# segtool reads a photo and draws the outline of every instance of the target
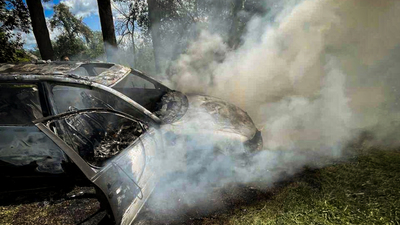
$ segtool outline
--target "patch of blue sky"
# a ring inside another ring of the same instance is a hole
[[[44,14],[47,20],[53,16],[54,12],[53,7],[61,2],[67,3],[71,7],[77,7],[75,8],[70,8],[71,12],[76,13],[80,15],[85,15],[83,21],[91,30],[96,31],[101,31],[100,19],[97,13],[97,4],[90,5],[91,8],[80,8],[80,6],[88,6],[84,0],[77,0],[69,2],[65,0],[54,0],[46,2],[42,1],[43,8],[44,10]],[[22,38],[25,43],[24,48],[28,49],[32,49],[36,47],[36,41],[34,41],[34,37],[32,32],[29,34],[22,34]],[[49,28],[50,35],[52,39],[56,38],[58,35]],[[96,1],[90,0],[94,3],[98,3]],[[26,4],[26,0],[22,0],[25,2]]]

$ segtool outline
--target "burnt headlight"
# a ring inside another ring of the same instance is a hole
[[[261,132],[257,130],[257,131],[253,138],[252,139],[245,142],[244,141],[244,145],[247,150],[247,151],[252,152],[258,151],[262,150],[263,146],[263,141],[262,137]]]

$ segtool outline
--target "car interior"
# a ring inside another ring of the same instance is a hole
[[[89,112],[85,113],[76,113],[67,118],[64,118],[55,122],[54,127],[58,128],[58,135],[67,143],[71,146],[91,165],[95,167],[100,167],[108,160],[130,145],[135,140],[144,132],[145,125],[138,121],[133,121],[113,114],[94,112]],[[99,108],[106,109],[129,112],[120,101],[112,96],[101,93],[97,91],[78,87],[62,85],[54,85],[52,91],[56,113],[62,113],[85,109]],[[134,115],[138,112],[130,112],[129,115]]]

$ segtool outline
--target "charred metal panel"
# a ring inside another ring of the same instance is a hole
[[[34,124],[61,149],[79,168],[85,175],[89,179],[93,177],[95,173],[95,170],[90,167],[79,155],[78,153],[74,151],[74,150],[55,134],[47,127],[43,124],[39,122]]]
[[[183,117],[178,121],[172,124],[171,124],[174,131],[182,129],[182,126],[196,126],[195,130],[203,132],[212,132],[216,134],[234,138],[240,136],[244,141],[252,139],[256,135],[257,130],[250,117],[241,109],[227,102],[225,102],[220,99],[208,96],[194,95],[188,95],[189,106],[187,111]]]
[[[107,86],[111,86],[130,73],[130,68],[115,64],[110,64],[110,68],[108,68],[103,72],[99,74],[95,74],[94,76],[89,75],[85,76],[80,73],[76,72],[78,68],[85,69],[84,66],[89,65],[92,67],[96,68],[96,64],[98,64],[101,69],[104,65],[104,63],[96,63],[85,64],[78,62],[51,62],[49,63],[33,63],[11,64],[4,64],[0,65],[0,74],[17,75],[52,75],[54,76],[59,75],[63,75],[71,77],[78,79],[82,79],[90,81]]]
[[[5,74],[35,74],[39,75],[54,74],[63,74],[67,73],[67,72],[75,69],[81,65],[81,63],[73,62],[53,62],[51,63],[32,63],[10,64],[3,64],[0,68],[0,73]]]
[[[158,180],[158,177],[155,173],[153,160],[156,155],[156,148],[157,146],[152,136],[148,132],[139,138],[134,144],[126,149],[106,166],[94,177],[93,181],[104,193],[107,197],[117,223],[126,224],[131,224],[152,192]]]
[[[178,120],[185,114],[188,109],[189,103],[188,105],[188,100],[186,96],[180,92],[175,91],[171,91],[162,96],[161,101],[159,104],[159,109],[155,113],[162,121],[162,122],[167,124],[172,123]]]
[[[233,127],[233,129],[239,131],[239,133],[247,137],[253,137],[256,132],[255,127],[251,119],[246,112],[245,112],[238,107],[225,101],[213,97],[203,96],[198,96],[197,99],[202,101],[201,106],[205,108],[215,119],[221,126],[226,127]]]
[[[120,65],[115,64],[115,65],[103,72],[97,76],[93,77],[89,77],[90,80],[96,83],[102,84],[107,86],[111,86],[121,79],[126,76],[130,73],[130,68],[125,67]]]

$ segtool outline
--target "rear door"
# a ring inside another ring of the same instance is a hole
[[[110,110],[95,110],[87,109],[76,112],[69,112],[36,121],[36,126],[57,144],[81,170],[89,180],[101,190],[111,210],[117,224],[131,224],[155,187],[158,177],[155,171],[155,161],[157,154],[161,147],[158,143],[157,130],[140,121],[130,118],[126,114],[120,113]],[[72,136],[80,134],[86,136],[88,142],[92,143],[91,147],[85,144],[85,151],[80,151],[79,147],[79,143],[72,141],[58,132],[58,136],[54,131],[58,130],[57,124],[61,121],[77,119],[81,119],[81,123],[71,123],[73,131]],[[96,128],[98,135],[87,134],[85,130],[91,130],[88,124],[94,124],[103,123],[100,127],[107,127],[107,131],[101,131]],[[88,118],[95,119],[95,121],[85,123],[82,118]],[[79,127],[83,122],[85,126]]]

